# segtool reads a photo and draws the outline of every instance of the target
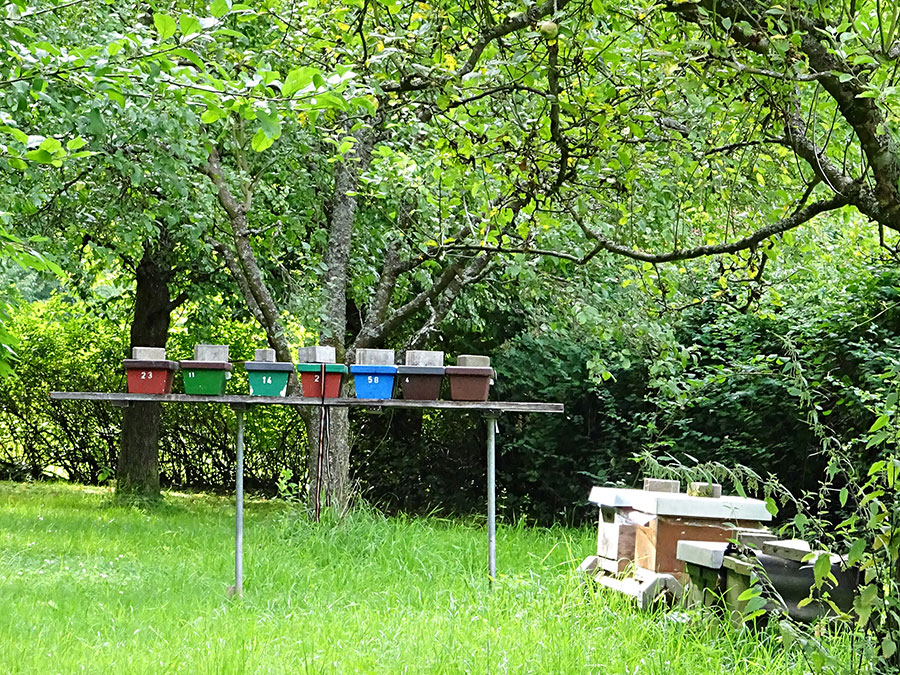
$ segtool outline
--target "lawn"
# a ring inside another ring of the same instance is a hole
[[[244,598],[228,599],[226,589],[233,581],[233,502],[226,498],[168,493],[162,505],[146,509],[113,505],[108,490],[59,484],[27,485],[0,483],[0,671],[18,673],[406,673],[803,673],[808,669],[798,652],[784,650],[773,631],[737,632],[708,615],[696,613],[640,613],[619,597],[587,591],[576,581],[573,569],[595,546],[594,531],[501,526],[498,531],[498,579],[492,590],[486,580],[486,535],[478,524],[438,518],[389,517],[359,509],[337,523],[310,524],[290,503],[249,500],[246,509]]]

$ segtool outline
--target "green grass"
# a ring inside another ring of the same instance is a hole
[[[169,493],[163,505],[146,509],[113,506],[108,491],[64,485],[23,485],[0,483],[0,671],[18,673],[333,673],[799,673],[807,671],[799,654],[784,650],[772,632],[736,632],[704,613],[643,614],[615,595],[588,593],[574,578],[573,569],[595,546],[594,531],[500,527],[498,534],[499,579],[491,591],[486,580],[486,537],[482,527],[438,518],[388,518],[372,512],[355,512],[339,523],[310,524],[286,504],[254,501],[246,506],[244,599],[228,599],[226,589],[233,581],[233,502],[223,498]]]

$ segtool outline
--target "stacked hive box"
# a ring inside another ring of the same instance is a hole
[[[128,393],[161,394],[171,394],[174,375],[179,366],[177,362],[166,359],[166,352],[165,348],[135,347],[132,350],[132,358],[123,360],[123,365],[126,371]]]
[[[194,360],[180,362],[181,368],[184,372],[185,393],[195,395],[213,395],[218,396],[225,395],[226,381],[230,379],[233,368],[232,364],[228,362],[229,345],[219,345],[197,344],[194,349]]]
[[[394,384],[397,368],[394,364],[394,351],[389,349],[358,349],[356,355],[357,364],[350,367],[350,372],[354,378],[355,391],[357,399],[387,400],[392,397]]]
[[[445,370],[444,365],[444,352],[438,351],[407,350],[406,354],[405,365],[399,367],[398,370],[403,398],[415,400],[436,400],[440,398],[441,387]]]
[[[301,376],[302,393],[304,397],[325,398],[339,398],[341,391],[341,387],[347,368],[342,364],[335,364],[336,355],[334,347],[321,346],[302,347],[298,351],[298,362],[297,369]]]
[[[254,361],[245,362],[244,366],[248,373],[250,392],[251,396],[285,396],[290,372],[293,370],[293,364],[285,362],[276,362],[274,349],[259,349],[255,351]]]
[[[489,356],[473,355],[460,355],[457,360],[457,366],[447,366],[446,373],[450,382],[451,399],[458,401],[484,401],[488,400],[489,390],[495,372],[490,366],[490,360]]]

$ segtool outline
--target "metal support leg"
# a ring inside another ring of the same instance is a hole
[[[487,426],[487,478],[488,500],[488,546],[489,580],[491,584],[496,577],[496,496],[495,473],[495,449],[497,422],[498,416],[486,416]]]
[[[235,582],[233,590],[233,595],[239,598],[242,594],[243,572],[243,463],[244,441],[244,409],[236,406],[235,411],[237,423],[236,456],[236,519],[235,542]]]

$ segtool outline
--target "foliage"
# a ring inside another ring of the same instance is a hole
[[[84,308],[57,297],[43,303],[37,303],[16,312],[14,327],[22,337],[21,360],[16,376],[0,384],[0,435],[3,445],[0,466],[19,467],[16,471],[37,479],[49,471],[75,481],[97,484],[114,477],[118,451],[121,413],[108,405],[49,401],[50,390],[119,391],[125,387],[121,361],[127,353],[127,340],[120,324],[84,313]],[[164,407],[159,455],[162,481],[165,485],[230,490],[234,474],[234,419],[216,406]],[[286,466],[301,475],[305,470],[305,439],[295,413],[283,407],[269,407],[247,416],[245,468],[247,487],[272,490],[280,471]],[[208,341],[231,343],[234,358],[251,358],[260,336],[242,323],[219,320],[214,328],[196,320],[186,311],[169,345],[169,355],[176,360],[190,358],[194,343]],[[239,369],[229,386],[246,389],[245,374]]]

